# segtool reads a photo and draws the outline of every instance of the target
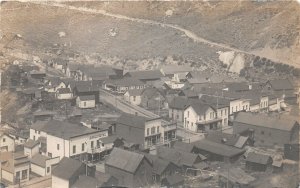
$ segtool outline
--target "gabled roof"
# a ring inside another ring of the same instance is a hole
[[[163,75],[161,72],[162,71],[156,70],[147,70],[143,71],[138,71],[128,72],[123,76],[128,76],[133,77],[140,80],[150,80],[159,79],[164,76]]]
[[[106,165],[120,169],[130,173],[134,174],[138,168],[140,164],[145,158],[145,156],[141,154],[125,150],[117,148],[114,148],[111,153],[108,159],[105,164]]]
[[[38,153],[39,154],[34,155],[30,160],[32,164],[35,164],[41,167],[45,167],[44,168],[46,167],[46,160],[50,159],[50,157],[42,155]]]
[[[161,147],[157,147],[157,156],[162,159],[170,161],[177,165],[181,166],[183,165],[191,167],[195,164],[196,164],[196,161],[198,158],[205,157],[196,154],[185,152],[181,150],[169,148],[168,147],[160,146]],[[201,159],[203,160],[205,158]]]
[[[55,120],[51,120],[47,122],[38,122],[34,124],[33,124],[31,128],[35,130],[39,130],[45,132],[50,135],[61,138],[65,139],[69,139],[73,137],[81,136],[82,135],[95,133],[100,131],[93,129],[92,129],[76,124],[74,124],[62,121]]]
[[[251,176],[241,169],[239,168],[231,168],[229,169],[224,169],[224,170],[220,172],[220,176],[222,176],[230,180],[231,182],[236,183],[237,183],[243,186],[244,185],[248,186],[251,182],[255,181],[255,178]]]
[[[99,88],[101,88],[101,84],[99,82],[95,81],[82,81],[78,82],[75,82],[75,87],[78,92],[99,92]]]
[[[166,160],[164,160],[155,155],[147,154],[145,154],[145,157],[149,159],[151,162],[152,160],[153,167],[153,171],[155,174],[162,175],[163,173],[167,168],[171,163],[172,165],[172,163]]]
[[[96,100],[95,99],[95,95],[85,95],[83,96],[78,96],[79,100],[84,101]]]
[[[188,104],[188,99],[185,97],[174,97],[169,104],[169,108],[177,109],[182,110],[184,110],[189,103]]]
[[[271,80],[267,82],[272,86],[272,88],[275,90],[293,90],[294,88],[290,80],[288,79],[278,79],[274,80]]]
[[[190,103],[190,105],[188,105],[185,109],[189,108],[187,107],[192,107],[194,110],[198,115],[203,114],[204,114],[208,111],[207,110],[211,108],[212,110],[213,108],[209,105],[204,103],[198,102],[195,101],[194,103]]]
[[[241,154],[245,152],[245,150],[240,149],[225,145],[226,144],[221,144],[207,140],[208,139],[203,139],[193,143],[195,147],[201,150],[202,150],[215,154],[227,157],[232,157]]]
[[[268,164],[268,163],[271,158],[269,155],[266,155],[253,152],[249,152],[251,153],[248,153],[246,160],[247,162],[251,162],[259,164],[263,164],[264,165]]]
[[[178,149],[176,150],[180,150],[184,152],[191,153],[193,151],[194,147],[194,145],[192,144],[187,143],[178,141],[176,141],[173,146],[173,148]]]
[[[250,90],[249,88],[249,84],[244,82],[236,82],[232,83],[226,83],[226,87],[227,87],[229,91],[246,91]]]
[[[146,96],[148,99],[154,96],[155,96],[156,93],[159,93],[162,97],[163,95],[163,94],[159,89],[151,87],[148,87],[144,89],[142,93],[142,96]]]
[[[59,162],[59,163],[52,171],[52,176],[55,176],[65,180],[68,180],[74,176],[76,176],[78,172],[84,165],[83,163],[77,160],[65,157]]]
[[[255,126],[260,127],[270,128],[271,129],[275,129],[287,131],[291,131],[294,127],[294,126],[300,124],[295,120],[287,118],[271,117],[267,115],[263,114],[258,114],[243,112],[239,112],[234,120],[234,122],[237,122]]]
[[[146,121],[152,120],[149,118],[147,118],[143,116],[138,116],[130,114],[124,113],[117,119],[116,123],[121,124],[134,127],[143,128],[144,128]]]
[[[39,141],[35,140],[37,141],[31,140],[33,139],[28,139],[26,143],[24,143],[24,147],[32,149],[34,147],[39,144]]]
[[[162,72],[166,75],[174,74],[184,72],[191,72],[193,70],[192,67],[191,67],[187,65],[165,65],[161,67]]]

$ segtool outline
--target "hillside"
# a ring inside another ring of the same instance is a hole
[[[84,57],[96,54],[102,58],[114,58],[122,61],[158,58],[165,59],[170,56],[174,56],[194,65],[219,69],[223,64],[227,64],[228,70],[238,72],[246,66],[250,65],[256,55],[270,59],[275,62],[279,62],[300,68],[299,23],[300,6],[295,2],[273,2],[227,1],[205,2],[75,2],[63,3],[78,8],[77,10],[66,7],[61,7],[28,3],[10,2],[2,3],[0,11],[1,17],[0,25],[2,38],[0,42],[6,48],[16,48],[34,53],[54,51],[62,47],[65,52],[78,52]],[[18,34],[22,35],[22,40],[10,42],[9,35]],[[235,52],[232,59],[228,62],[227,54],[231,54]],[[145,23],[139,19],[146,19]],[[63,33],[62,37],[58,33]],[[95,61],[100,59],[95,57]]]

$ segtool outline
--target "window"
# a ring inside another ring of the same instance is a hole
[[[136,96],[133,96],[133,101],[136,101]]]
[[[232,108],[232,113],[233,111],[233,106]]]
[[[82,143],[82,151],[86,150],[85,149],[85,143]]]
[[[91,148],[94,148],[94,141],[91,141]]]
[[[149,128],[147,128],[147,137],[149,134]]]
[[[76,153],[76,147],[77,146],[73,145],[73,154]]]
[[[48,152],[48,157],[52,158],[52,153]]]
[[[158,126],[157,129],[157,133],[161,132],[160,131]]]
[[[86,102],[84,102],[84,106],[86,106]]]
[[[176,118],[179,119],[179,115],[177,113]]]
[[[20,171],[16,172],[16,179],[17,181],[20,180]]]
[[[38,131],[38,134],[40,134],[40,131]]]
[[[7,139],[3,138],[3,142],[6,142],[6,140]]]
[[[152,127],[151,130],[151,134],[155,134],[155,127]]]
[[[33,140],[35,141],[35,136],[33,136]]]
[[[221,116],[223,116],[223,110],[221,110]]]
[[[47,167],[47,173],[50,173],[50,167]]]
[[[238,106],[236,106],[236,113],[238,110]]]
[[[189,117],[189,110],[187,113],[187,117]]]
[[[37,133],[37,130],[35,130],[35,133]]]
[[[57,150],[61,149],[60,148],[60,145],[58,143],[57,145]]]
[[[97,148],[100,148],[100,142],[101,141],[97,140]]]
[[[191,126],[193,127],[193,122],[191,122]]]
[[[227,109],[225,109],[224,114],[225,115],[227,115]]]
[[[22,180],[27,179],[28,175],[27,172],[28,174],[28,170],[26,169],[27,170],[22,170]]]

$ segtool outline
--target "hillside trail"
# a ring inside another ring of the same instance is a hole
[[[83,7],[79,7],[60,3],[50,2],[52,3],[46,2],[38,2],[34,1],[36,2],[29,2],[41,5],[53,6],[61,8],[83,12],[86,12],[94,14],[99,14],[110,17],[129,21],[145,24],[152,25],[156,25],[158,26],[171,28],[182,32],[189,38],[196,42],[198,42],[206,44],[211,46],[233,51],[247,54],[251,54],[251,53],[235,48],[231,47],[227,45],[210,41],[201,37],[197,35],[191,31],[180,26],[173,24],[164,23],[152,20],[137,18],[130,17],[118,14],[110,13],[104,10],[100,9],[94,9]]]
[[[53,2],[47,2],[39,1],[41,2],[34,1],[36,2],[29,2],[41,5],[52,6],[71,10],[88,13],[95,14],[101,14],[101,15],[110,17],[122,20],[132,21],[133,22],[151,25],[155,25],[157,26],[170,28],[181,32],[185,34],[185,36],[191,39],[195,42],[202,43],[207,45],[211,47],[215,47],[221,49],[235,52],[243,54],[256,56],[259,54],[257,54],[253,52],[248,52],[243,50],[228,46],[228,45],[211,41],[201,37],[196,34],[190,30],[189,30],[178,25],[166,23],[164,23],[157,21],[147,19],[135,18],[123,15],[108,12],[102,9],[94,9],[83,7],[74,6],[61,3]],[[260,54],[260,57],[264,57],[271,60],[278,61],[278,60],[273,58],[262,56]]]

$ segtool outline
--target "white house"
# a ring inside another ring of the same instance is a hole
[[[78,96],[76,100],[76,103],[79,108],[95,108],[96,104],[95,97],[94,95],[88,95],[86,96]]]
[[[192,103],[185,108],[184,113],[184,128],[195,132],[205,132],[212,129],[216,129],[221,128],[222,118],[218,117],[215,109],[208,105],[203,103],[198,103],[194,102],[196,103]]]
[[[4,133],[0,133],[0,152],[14,151],[15,149],[15,142],[13,137],[9,136],[9,135]]]
[[[39,154],[35,154],[30,160],[31,164],[31,172],[32,172],[41,176],[44,176],[51,175],[52,169],[59,163],[60,159],[59,157],[54,158],[50,158],[50,157]]]
[[[26,143],[24,145],[24,155],[29,156],[27,157],[32,158],[32,156],[38,154],[39,152],[39,142],[37,141],[33,141],[35,140],[28,139]]]
[[[47,150],[47,156],[51,158],[60,157],[60,159],[64,157],[72,157],[84,159],[87,155],[92,156],[95,154],[101,153],[103,150],[100,138],[107,137],[108,135],[108,130],[97,130],[88,128],[84,126],[69,123],[55,120],[51,120],[47,122],[35,124],[35,126],[32,126],[31,129],[39,129],[41,134],[39,135],[46,134]],[[34,137],[38,135],[32,130]]]
[[[141,97],[143,90],[139,89],[135,89],[133,90],[129,90],[125,92],[124,96],[124,100],[132,104],[136,105],[140,105],[141,103]]]
[[[62,99],[60,100],[64,99],[67,100],[72,99],[73,95],[73,94],[70,89],[71,88],[58,88],[56,92],[56,98],[58,99]]]

